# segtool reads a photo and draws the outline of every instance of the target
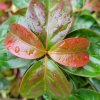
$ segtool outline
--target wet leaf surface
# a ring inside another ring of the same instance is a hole
[[[61,67],[61,68],[70,73],[80,76],[89,77],[93,77],[100,76],[100,44],[99,46],[100,40],[100,35],[90,30],[86,29],[82,29],[75,31],[68,35],[70,36],[67,36],[71,38],[74,37],[78,37],[76,38],[81,37],[87,38],[90,42],[90,46],[88,48],[89,58],[90,56],[89,60],[90,59],[88,64],[81,68],[75,69],[68,67],[64,66],[66,67]]]
[[[21,91],[22,96],[29,98],[34,98],[42,95],[46,93],[50,96],[55,99],[60,98],[62,100],[66,98],[67,98],[68,95],[70,95],[71,89],[69,84],[67,80],[64,75],[56,64],[51,60],[47,58],[44,58],[46,59],[37,62],[32,66],[31,67],[25,74],[24,79],[23,77],[22,83],[20,89],[20,93]],[[29,87],[30,85],[30,89]]]
[[[66,100],[70,94],[69,100],[99,100],[100,96],[99,95],[100,87],[99,89],[100,80],[99,75],[100,77],[100,32],[99,27],[100,29],[100,23],[99,4],[99,0],[0,0],[0,4],[5,4],[9,7],[7,8],[0,6],[3,10],[0,10],[0,98],[10,100],[12,98],[20,100],[29,98],[33,98],[42,100]],[[88,49],[86,45],[82,44],[84,42],[77,43],[74,41],[65,42],[68,38],[79,39],[84,38],[90,42]],[[6,48],[4,43],[6,36],[10,36],[8,40],[10,43],[7,47],[13,50],[11,50],[16,56],[12,55]],[[88,61],[87,65],[83,66],[80,68],[72,68],[65,65],[66,64],[73,65],[77,64],[77,66],[84,63],[85,65],[85,59],[87,63]],[[19,91],[19,84],[18,80],[23,77],[20,94]],[[50,59],[48,53],[53,55],[53,56],[57,61],[55,62]],[[40,57],[42,58],[34,60],[32,55],[34,51],[35,58]],[[9,26],[12,23],[18,23],[16,24],[12,24],[9,29]],[[71,1],[72,6],[71,8],[69,1]],[[27,9],[26,19],[25,20],[25,15]],[[73,26],[72,24],[73,20],[74,15],[74,21]],[[46,53],[47,58],[43,56]],[[88,60],[88,53],[89,55],[89,63]],[[11,43],[13,39],[15,42]],[[25,57],[29,58],[31,59],[25,59]],[[74,48],[76,44],[77,48]],[[44,48],[46,49],[44,54]],[[80,55],[80,51],[83,52]],[[80,89],[84,87],[86,89]],[[94,89],[96,91],[90,91]],[[82,61],[85,57],[84,62]],[[72,7],[73,9],[73,14],[72,12]],[[1,24],[4,20],[5,22]],[[18,57],[23,57],[23,59]],[[84,1],[88,1],[87,3]],[[86,48],[83,47],[86,46]],[[18,55],[21,54],[21,56]],[[29,54],[29,56],[26,55]],[[28,11],[27,8],[28,6]],[[85,56],[86,53],[86,58]]]
[[[68,100],[87,100],[85,99],[90,100],[99,100],[100,96],[100,93],[95,92],[95,91],[83,89],[80,89],[74,93],[72,93],[74,94],[70,96]],[[88,94],[88,95],[87,96],[87,94]]]
[[[60,1],[56,0],[32,0],[29,6],[27,13],[27,22],[30,29],[41,39],[43,43],[46,47],[47,48],[49,48],[57,42],[61,40],[67,35],[70,28],[72,24],[73,20],[72,14],[72,10],[70,4],[68,0],[64,0]]]
[[[52,48],[51,49],[49,52],[49,54],[51,57],[52,58],[57,62],[63,65],[75,68],[81,67],[87,64],[89,60],[89,56],[86,50],[89,45],[89,41],[87,39],[83,38],[68,38],[70,39],[66,39],[57,44]]]
[[[12,23],[16,22],[17,23],[24,24],[25,26],[25,21],[23,16],[17,15],[15,16],[10,17],[8,20],[7,20],[1,25],[0,26],[0,72],[1,72],[8,68],[14,68],[12,69],[17,68],[18,68],[26,66],[30,66],[30,64],[34,61],[30,60],[27,60],[19,58],[9,53],[5,46],[4,42],[8,32],[9,32],[9,24]]]
[[[98,78],[89,78],[90,84],[91,85],[99,92],[100,92],[100,79]]]
[[[8,35],[6,39],[6,40],[5,44],[8,50],[13,54],[19,57],[26,59],[33,59],[38,58],[44,55],[45,53],[46,52],[42,50],[44,49],[42,44],[41,42],[31,31],[19,24],[11,24],[10,27],[11,31]]]

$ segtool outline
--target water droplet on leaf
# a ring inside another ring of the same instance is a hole
[[[20,48],[17,46],[16,45],[15,50],[16,53],[20,52]]]

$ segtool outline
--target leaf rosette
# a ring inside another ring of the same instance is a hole
[[[66,36],[72,25],[73,21],[73,14],[71,6],[69,0],[31,0],[27,11],[26,18],[28,28],[19,24],[13,23],[10,26],[10,31],[5,41],[6,46],[9,51],[10,52],[18,57],[25,59],[37,59],[37,62],[26,72],[22,81],[20,89],[22,96],[26,97],[27,98],[33,98],[41,96],[41,95],[46,93],[50,95],[55,99],[61,98],[60,99],[60,100],[64,100],[69,96],[71,92],[71,88],[69,83],[66,78],[62,72],[59,68],[59,67],[58,63],[67,67],[76,68],[82,67],[87,64],[89,60],[89,56],[87,52],[87,47],[89,46],[89,42],[87,39],[83,38],[71,38],[65,39]],[[27,87],[30,86],[30,88]]]

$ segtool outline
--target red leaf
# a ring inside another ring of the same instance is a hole
[[[5,43],[8,50],[13,54],[19,57],[26,59],[33,59],[38,58],[44,55],[45,53],[44,48],[40,40],[29,30],[21,25],[17,24],[12,24],[11,23],[10,28],[12,32],[9,33],[6,39]]]
[[[14,24],[14,23],[10,25],[10,30],[11,28],[12,33],[19,37],[19,38],[27,43],[37,47],[37,48],[44,49],[44,48],[41,42],[35,34],[30,31],[30,30],[23,26],[19,24]]]
[[[89,60],[89,57],[87,52],[86,51],[87,48],[89,44],[89,41],[87,39],[83,38],[68,38],[70,39],[66,39],[54,46],[49,52],[49,54],[51,57],[53,59],[59,63],[66,66],[75,67],[73,68],[81,67],[87,64]]]

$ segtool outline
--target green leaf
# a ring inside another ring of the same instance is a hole
[[[71,32],[75,31],[79,29],[85,29],[83,28],[90,29],[91,29],[92,26],[97,25],[99,24],[97,23],[96,19],[94,19],[91,15],[85,14],[80,14],[82,15],[77,15],[75,18],[75,19]]]
[[[52,46],[59,41],[60,41],[67,35],[70,28],[72,24],[73,20],[71,5],[70,6],[69,0],[36,0],[38,1],[31,0],[31,1],[29,5],[26,17],[27,18],[27,22],[29,27],[41,40],[47,49],[50,49],[51,45]]]
[[[89,63],[85,66],[81,68],[75,69],[63,66],[64,67],[60,67],[63,69],[67,72],[74,74],[79,76],[90,77],[100,76],[100,35],[99,35],[96,33],[90,30],[86,29],[81,29],[79,30],[78,30],[74,32],[73,32],[67,36],[69,37],[67,38],[72,37],[82,37],[86,38],[90,41],[90,45],[88,49],[88,51],[90,58],[88,59],[90,59]]]
[[[51,100],[53,99],[49,96],[45,95],[43,95],[43,99],[46,100]]]
[[[84,1],[86,0],[70,0],[72,5],[73,10],[74,12],[79,11],[84,5]]]
[[[91,30],[92,30],[99,34],[100,36],[100,25],[93,25],[92,27],[91,25]]]
[[[72,95],[70,96],[68,100],[99,100],[100,98],[100,93],[95,92],[95,91],[83,89],[81,89],[77,91]]]
[[[27,26],[25,21],[25,17],[19,15],[15,15],[13,16],[12,16],[6,20],[3,24],[0,25],[0,39],[5,39],[6,35],[8,34],[9,28],[10,23],[15,23],[13,22],[18,23],[22,25]]]
[[[71,95],[68,99],[69,100],[78,100],[75,96]]]
[[[26,66],[30,66],[31,65],[33,61],[31,60],[27,60],[19,58],[15,56],[13,56],[13,55],[8,53],[7,58],[5,61],[4,63],[3,61],[3,66],[5,64],[7,67],[15,69],[16,68],[20,68]]]
[[[18,0],[12,0],[13,4],[17,7],[20,8],[24,8],[28,6],[29,0],[20,0],[22,1]]]
[[[98,91],[100,92],[100,79],[96,78],[89,78],[90,84],[91,85]]]
[[[0,76],[0,90],[3,90],[8,88],[10,84],[10,81],[7,80],[6,77],[5,77],[1,75]]]
[[[83,88],[83,87],[87,86],[88,82],[86,78],[81,77],[73,75],[67,73],[69,80],[70,78],[70,83],[72,88],[72,92],[78,90],[79,88]]]
[[[31,67],[25,74],[24,79],[23,77],[22,83],[20,89],[20,91],[23,97],[29,98],[33,98],[38,97],[44,94],[48,94],[50,96],[55,99],[59,98],[61,100],[65,99],[70,93],[71,89],[69,84],[66,78],[57,65],[51,60],[46,57],[44,57],[46,58],[42,60],[37,62],[32,66]]]

